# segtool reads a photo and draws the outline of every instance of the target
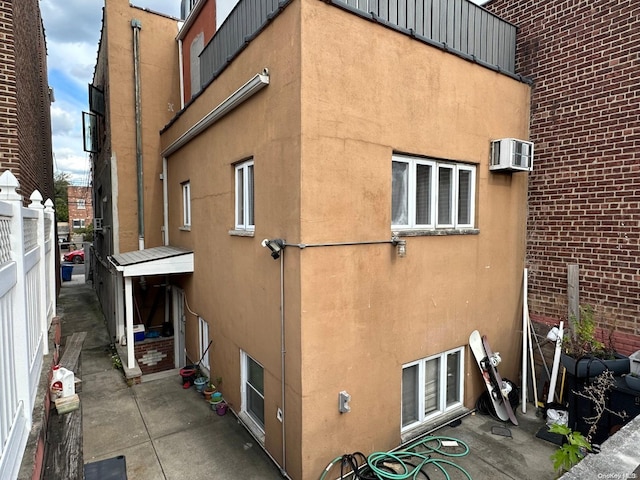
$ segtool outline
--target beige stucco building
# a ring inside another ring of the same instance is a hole
[[[467,345],[470,332],[478,328],[503,355],[502,375],[518,380],[527,192],[527,173],[489,172],[491,140],[506,138],[528,139],[530,87],[525,81],[474,56],[457,53],[443,41],[428,41],[404,24],[390,28],[357,10],[314,0],[284,2],[221,68],[209,65],[208,44],[201,56],[203,89],[162,131],[160,151],[165,164],[167,244],[194,253],[193,274],[172,277],[172,287],[187,299],[185,342],[187,357],[196,362],[210,339],[214,343],[208,355],[212,378],[221,377],[224,398],[291,479],[316,479],[330,460],[346,452],[388,450],[401,441],[472,408],[485,387]]]
[[[170,369],[203,359],[202,367],[216,382],[233,410],[289,478],[316,479],[330,460],[344,453],[384,450],[470,410],[485,387],[467,345],[470,332],[478,328],[503,355],[502,376],[518,380],[528,173],[490,170],[491,141],[505,138],[528,139],[530,87],[526,80],[513,74],[515,28],[469,2],[458,2],[460,11],[388,10],[381,7],[373,14],[360,9],[361,1],[288,0],[279,3],[241,0],[216,34],[207,19],[216,14],[213,0],[197,2],[184,22],[130,6],[125,0],[107,0],[90,104],[100,135],[93,141],[94,215],[103,221],[94,241],[94,282],[114,341],[126,344],[124,363],[129,376],[146,374],[134,351],[133,324],[159,329],[172,345],[173,357],[164,358]]]
[[[94,282],[113,340],[119,340],[124,333],[117,323],[117,316],[124,306],[121,296],[114,293],[123,289],[109,260],[112,255],[163,245],[163,191],[159,131],[181,107],[178,50],[175,40],[179,25],[178,19],[165,16],[132,6],[125,0],[107,0],[104,4],[102,29],[89,102],[96,134],[91,143],[93,180],[94,238],[91,260]],[[155,298],[141,293],[136,304],[139,314],[137,321],[146,323]]]

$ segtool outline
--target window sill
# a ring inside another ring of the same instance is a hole
[[[244,411],[240,411],[237,416],[240,421],[244,426],[257,441],[264,446],[265,442],[265,433],[260,429],[249,415]]]
[[[399,230],[393,230],[392,233],[396,233],[400,237],[434,236],[464,235],[478,235],[480,232],[480,230],[475,228],[469,228],[467,229],[421,229]]]
[[[191,231],[191,226],[183,226],[179,227],[179,230],[182,231]]]
[[[401,433],[401,441],[403,444],[420,436],[431,432],[442,427],[456,419],[467,415],[471,413],[471,410],[463,406],[459,406],[443,414],[428,420],[416,426]]]
[[[254,237],[255,235],[255,231],[251,230],[231,230],[228,232],[230,236],[249,237]]]

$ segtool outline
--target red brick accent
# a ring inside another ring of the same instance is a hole
[[[617,330],[616,338],[625,339],[621,346],[627,349],[639,347],[640,272],[640,90],[637,86],[639,68],[637,52],[640,48],[640,3],[635,0],[568,1],[563,0],[494,0],[485,7],[518,26],[516,68],[518,73],[533,79],[531,111],[531,140],[535,142],[534,168],[529,178],[529,202],[527,264],[529,271],[529,306],[534,315],[560,320],[567,318],[567,263],[579,263],[580,303],[592,305],[600,326]]]
[[[146,339],[141,342],[136,342],[134,348],[135,357],[141,370],[143,375],[146,374],[155,373],[172,369],[175,367],[174,360],[174,341],[173,337],[161,337],[153,339]]]

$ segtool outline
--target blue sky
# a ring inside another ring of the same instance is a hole
[[[74,184],[81,185],[88,185],[90,180],[90,167],[88,154],[83,151],[82,134],[82,111],[88,111],[87,89],[92,79],[96,59],[101,27],[103,0],[41,0],[40,5],[45,31],[47,45],[48,79],[49,84],[54,90],[55,101],[51,107],[54,165],[56,171],[67,173]],[[179,18],[181,0],[130,0],[132,4]],[[235,5],[238,0],[217,0],[218,15],[217,24],[221,23]]]

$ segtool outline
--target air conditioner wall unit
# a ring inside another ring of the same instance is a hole
[[[523,171],[531,171],[533,166],[533,158],[534,146],[532,142],[510,138],[496,140],[491,142],[491,148],[490,171],[514,172]]]
[[[95,217],[93,223],[94,227],[94,231],[102,231],[103,229],[103,219],[101,218],[99,218]]]

